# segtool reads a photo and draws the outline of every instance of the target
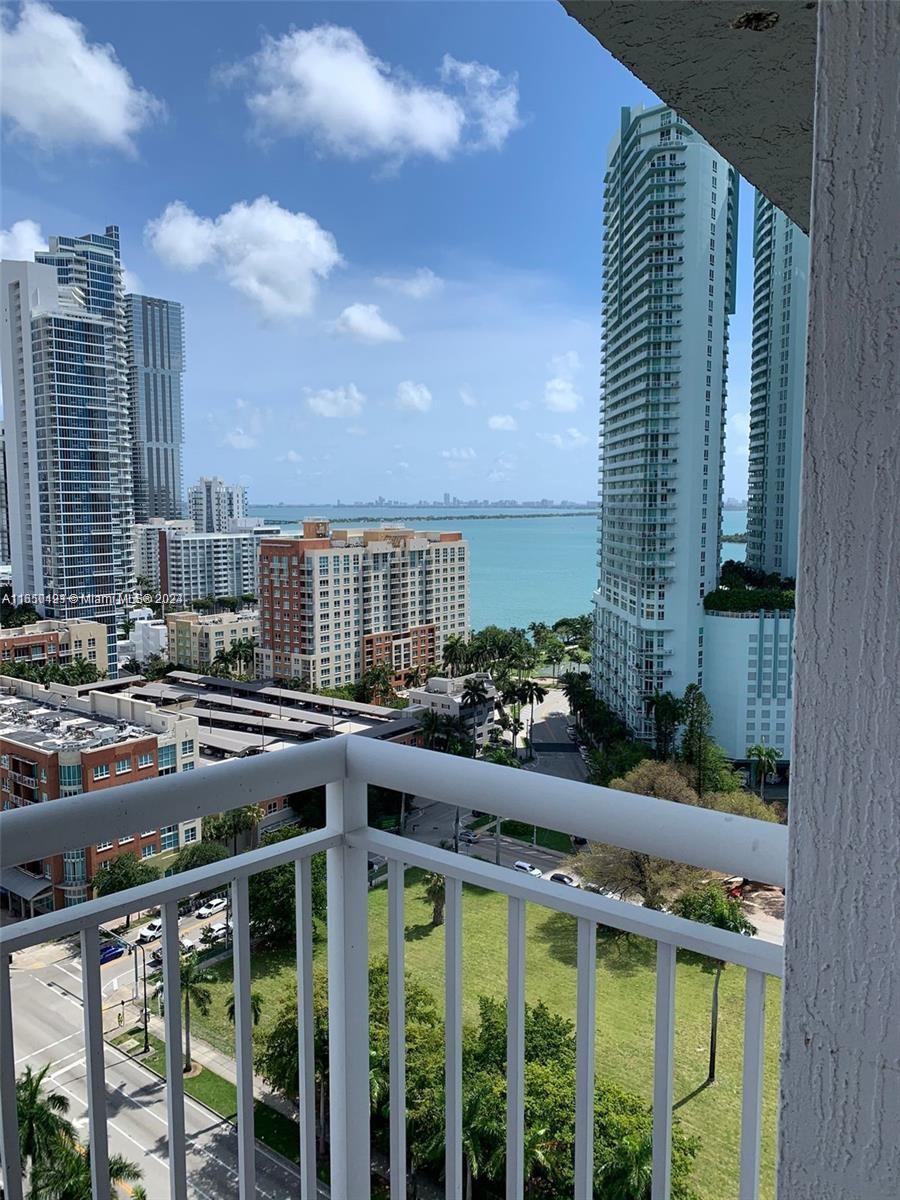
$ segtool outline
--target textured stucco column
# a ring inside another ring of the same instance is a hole
[[[900,220],[898,82],[900,6],[880,0],[826,0],[820,5],[814,149],[809,333],[796,638],[796,671],[779,1156],[778,1200],[896,1200],[900,1193],[900,432],[897,241]]]

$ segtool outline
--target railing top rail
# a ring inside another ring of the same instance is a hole
[[[273,867],[327,850],[341,842],[342,835],[324,828],[281,842],[110,895],[32,918],[0,929],[0,954],[7,954],[89,928],[199,892],[204,892],[228,883],[237,878],[251,876]]]
[[[455,805],[462,804],[507,817],[668,859],[783,887],[786,879],[787,829],[781,825],[525,771],[513,771],[496,765],[402,745],[348,737],[346,743],[348,777]]]
[[[0,814],[0,867],[13,866],[150,828],[157,828],[271,799],[343,778],[345,767],[344,737],[207,766],[189,772],[159,777],[18,808]]]
[[[482,860],[460,855],[370,828],[366,831],[345,835],[349,843],[398,861],[471,884],[630,933],[779,977],[783,976],[783,948],[779,945],[680,918],[671,914],[612,899],[526,875]]]

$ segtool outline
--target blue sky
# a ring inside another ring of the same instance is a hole
[[[248,483],[252,501],[324,502],[385,495],[413,501],[442,495],[587,499],[595,494],[603,164],[621,105],[653,101],[653,96],[552,0],[510,3],[123,3],[5,6],[2,229],[6,256],[22,255],[48,235],[121,227],[124,260],[138,290],[184,303],[187,342],[185,480],[213,472]],[[738,313],[733,325],[726,495],[745,494],[749,332],[751,194],[744,188]]]

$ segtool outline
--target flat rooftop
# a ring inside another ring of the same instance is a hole
[[[39,701],[17,696],[2,696],[0,700],[0,737],[48,753],[66,751],[95,749],[153,736],[151,731],[143,727],[120,720],[81,713],[59,704],[60,696],[53,696],[57,703]]]

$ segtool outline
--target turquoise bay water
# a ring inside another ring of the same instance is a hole
[[[472,627],[477,629],[489,624],[526,627],[533,621],[551,622],[590,611],[593,590],[596,584],[596,513],[561,514],[548,510],[459,508],[450,510],[392,507],[382,510],[371,508],[312,508],[283,505],[250,506],[251,515],[276,523],[286,532],[292,532],[303,517],[324,517],[338,524],[379,524],[385,521],[420,524],[427,529],[459,529],[470,544],[471,566],[470,605]],[[746,512],[729,510],[723,514],[723,532],[740,532],[745,528]],[[724,543],[723,558],[744,558],[744,544]]]

